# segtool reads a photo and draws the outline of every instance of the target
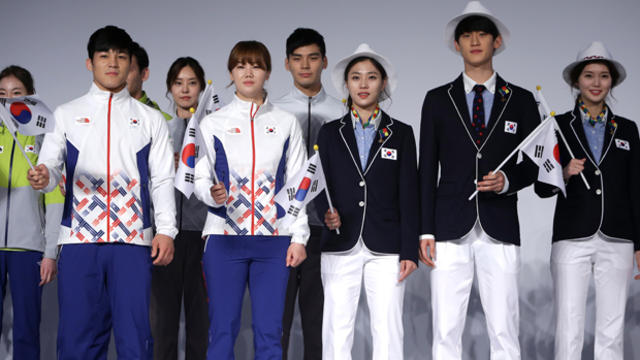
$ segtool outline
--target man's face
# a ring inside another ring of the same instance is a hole
[[[129,53],[125,51],[112,49],[105,51],[96,51],[91,59],[87,59],[86,64],[88,70],[92,72],[94,81],[98,87],[102,90],[113,92],[118,92],[125,87],[131,61]]]
[[[310,45],[302,46],[294,50],[292,54],[285,59],[285,67],[287,71],[291,72],[295,86],[302,88],[313,88],[321,85],[321,71],[327,67],[327,58],[322,56],[319,46],[315,44]]]
[[[502,39],[500,35],[495,38],[489,33],[481,31],[472,31],[463,33],[462,33],[455,42],[455,48],[462,56],[466,65],[467,64],[476,67],[488,64],[491,64],[494,51],[500,47],[502,43]]]
[[[131,56],[131,63],[129,68],[129,72],[126,80],[128,90],[131,96],[138,99],[142,96],[142,90],[143,82],[147,80],[149,75],[149,69],[147,68],[141,71],[140,70],[136,56]]]

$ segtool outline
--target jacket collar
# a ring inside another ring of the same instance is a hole
[[[572,118],[569,123],[578,141],[584,152],[592,163],[597,167],[600,165],[605,158],[611,145],[613,139],[617,130],[617,125],[615,125],[615,116],[609,107],[608,107],[606,123],[604,135],[602,151],[600,159],[594,159],[592,152],[585,134],[582,119],[582,114],[578,105],[576,104],[571,114]]]
[[[495,85],[495,94],[493,103],[487,126],[488,133],[482,145],[478,147],[472,135],[472,131],[470,121],[470,116],[467,105],[464,81],[462,74],[450,84],[448,91],[450,99],[467,133],[469,139],[479,151],[487,143],[502,115],[507,104],[508,104],[513,92],[509,84],[496,73],[493,74],[496,76]]]
[[[344,116],[340,121],[342,125],[340,126],[339,131],[342,139],[351,157],[355,167],[356,167],[361,177],[364,178],[371,167],[378,157],[377,154],[380,150],[389,140],[393,134],[393,129],[394,121],[387,113],[381,110],[381,117],[377,129],[376,135],[369,151],[366,169],[362,169],[359,159],[358,149],[352,124],[352,121],[350,112]],[[386,129],[390,134],[383,139],[380,132]]]
[[[305,103],[305,104],[309,102],[309,96],[305,94],[299,89],[294,85],[289,94],[290,97],[298,101]],[[314,104],[321,103],[326,99],[327,95],[323,86],[319,92],[315,95],[311,97],[311,103]]]
[[[126,86],[123,89],[116,93],[113,93],[109,91],[103,90],[98,87],[95,82],[92,82],[89,92],[90,95],[100,101],[108,101],[112,93],[113,96],[112,100],[119,101],[124,100],[131,97]]]
[[[265,98],[263,104],[258,105],[250,101],[242,100],[234,93],[234,98],[231,104],[237,109],[242,112],[246,112],[254,116],[259,112],[262,113],[268,109],[273,105],[269,101],[268,94]]]

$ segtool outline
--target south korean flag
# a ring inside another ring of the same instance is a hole
[[[555,132],[556,122],[554,117],[549,117],[536,128],[537,134],[525,145],[519,149],[528,156],[539,168],[538,176],[537,180],[543,183],[549,184],[559,188],[566,197],[566,193],[560,160],[559,147]]]
[[[321,162],[317,151],[313,156],[307,160],[299,172],[290,178],[282,189],[276,194],[275,199],[276,203],[285,210],[286,214],[280,221],[279,227],[286,229],[292,224],[305,206],[326,188],[326,184]]]
[[[43,134],[53,131],[55,127],[55,120],[53,114],[47,105],[36,96],[30,96],[11,98],[0,98],[0,117],[10,131],[14,133],[17,131],[23,135],[32,136]]]

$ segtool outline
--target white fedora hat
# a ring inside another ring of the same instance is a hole
[[[610,62],[615,67],[619,74],[619,77],[616,82],[611,86],[616,86],[622,82],[626,77],[626,71],[622,64],[612,58],[610,53],[602,42],[598,41],[594,41],[586,48],[578,53],[575,61],[564,68],[563,73],[563,78],[572,88],[575,85],[571,83],[571,73],[575,67],[584,62],[594,60],[604,60]]]
[[[498,54],[504,50],[509,39],[510,35],[509,29],[485,7],[478,1],[470,1],[466,6],[462,13],[449,21],[445,28],[445,42],[451,50],[457,53],[454,43],[455,39],[455,29],[462,20],[470,16],[476,15],[485,17],[492,21],[496,26],[502,38],[502,44],[499,48],[495,50],[494,54]]]
[[[353,54],[342,59],[334,66],[332,73],[332,80],[335,88],[342,97],[347,97],[348,93],[344,79],[344,75],[347,65],[354,59],[360,57],[367,57],[375,59],[385,70],[387,74],[387,79],[386,92],[390,97],[397,85],[397,79],[395,70],[388,59],[377,53],[366,43],[361,43]],[[383,97],[381,100],[387,99],[383,92]]]

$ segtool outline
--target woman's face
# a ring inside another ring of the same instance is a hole
[[[382,75],[371,61],[367,59],[354,64],[349,70],[347,74],[346,85],[354,106],[363,109],[369,109],[377,105],[379,97],[386,85],[387,80],[382,78]]]
[[[585,66],[578,78],[577,84],[583,101],[587,104],[598,104],[603,103],[612,86],[612,78],[608,68],[605,64],[599,63],[592,63]]]
[[[5,98],[11,98],[29,95],[23,83],[17,78],[13,75],[10,75],[0,79],[0,97]]]
[[[199,94],[202,89],[195,73],[190,66],[185,66],[179,72],[171,87],[171,93],[175,103],[179,107],[186,110],[192,107],[195,108],[197,105]]]
[[[231,70],[230,77],[236,88],[236,94],[241,100],[250,101],[261,99],[263,96],[264,90],[264,84],[269,77],[270,73],[263,69],[257,64],[239,63]]]

